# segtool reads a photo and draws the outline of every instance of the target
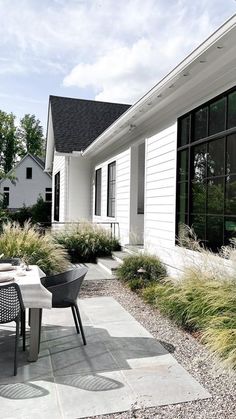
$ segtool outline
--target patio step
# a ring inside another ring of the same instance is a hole
[[[117,269],[120,265],[120,262],[119,262],[111,257],[105,257],[103,258],[98,258],[97,260],[97,264],[108,273],[111,275],[115,276],[115,273]]]
[[[97,260],[97,264],[108,273],[114,277],[115,277],[116,271],[118,267],[122,264],[124,259],[129,256],[131,255],[135,255],[139,254],[141,250],[141,246],[137,247],[138,246],[128,246],[130,247],[125,247],[120,251],[116,251],[112,252],[112,257],[108,257],[100,258]]]

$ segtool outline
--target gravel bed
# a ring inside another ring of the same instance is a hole
[[[81,292],[81,298],[100,296],[110,296],[114,298],[162,344],[193,377],[207,389],[212,396],[210,399],[165,406],[135,410],[135,407],[131,410],[127,412],[92,417],[94,418],[119,419],[136,418],[149,419],[153,418],[162,419],[236,419],[236,375],[223,370],[219,363],[212,357],[207,349],[192,336],[174,325],[171,321],[164,317],[154,308],[143,302],[141,298],[130,290],[117,280],[105,280],[93,281],[89,280],[84,282]]]

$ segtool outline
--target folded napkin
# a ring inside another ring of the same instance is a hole
[[[1,273],[0,276],[0,283],[5,282],[13,281],[14,279],[13,275],[9,273]]]

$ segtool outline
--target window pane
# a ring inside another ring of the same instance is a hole
[[[208,187],[207,208],[207,212],[210,214],[223,214],[224,202],[224,189],[223,187],[224,183],[224,179],[222,178],[218,178],[214,179],[208,180]]]
[[[236,218],[231,217],[227,217],[226,219],[225,217],[225,237],[224,244],[226,245],[230,244],[230,239],[235,238],[236,238]]]
[[[189,143],[190,125],[190,116],[188,116],[184,118],[180,121],[180,130],[179,143],[179,147],[183,146]]]
[[[219,139],[215,141],[211,141],[209,144],[208,153],[208,177],[221,175],[224,174],[224,139]]]
[[[191,225],[194,230],[195,233],[200,241],[205,244],[205,233],[206,219],[205,215],[192,215],[191,218]]]
[[[95,215],[101,216],[101,169],[97,169],[95,173]]]
[[[186,181],[188,178],[188,150],[185,150],[178,153],[179,165],[178,164],[179,169],[178,174],[179,181]]]
[[[219,250],[223,243],[223,217],[214,217],[208,216],[207,219],[207,228],[206,243],[207,247],[215,251]]]
[[[209,135],[211,135],[222,131],[225,130],[225,109],[226,99],[225,97],[215,102],[210,105],[209,120]]]
[[[232,215],[236,215],[236,175],[232,176],[228,176],[226,180],[226,201],[225,203],[226,213]]]
[[[227,141],[226,145],[227,151],[226,157],[227,165],[227,173],[230,174],[235,173],[236,175],[236,134],[234,134],[227,137]]]
[[[229,94],[228,99],[228,128],[231,128],[236,127],[236,92],[232,92],[234,93]]]
[[[187,182],[183,182],[178,184],[178,189],[177,194],[178,192],[177,201],[177,212],[184,213],[188,212],[187,211],[187,207],[188,189],[188,184]]]
[[[206,177],[207,165],[206,166],[207,160],[207,151],[206,144],[202,144],[193,148],[193,176],[196,181],[202,182]]]
[[[206,184],[205,182],[201,182],[193,181],[192,184],[192,212],[195,213],[199,213],[201,214],[206,212]]]
[[[194,113],[194,132],[193,139],[196,140],[206,137],[207,137],[207,107],[204,107]]]

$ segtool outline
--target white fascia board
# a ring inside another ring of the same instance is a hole
[[[236,13],[220,27],[198,47],[181,62],[157,84],[123,114],[94,141],[87,147],[83,153],[83,156],[87,156],[96,154],[96,150],[100,147],[100,149],[106,146],[117,139],[117,136],[120,136],[121,131],[129,131],[132,127],[132,117],[142,110],[142,117],[147,116],[147,118],[150,107],[146,106],[156,97],[161,94],[178,80],[180,76],[183,76],[187,69],[191,66],[191,68],[198,63],[201,57],[213,46],[217,47],[217,46],[221,47],[220,41],[231,31],[233,31],[236,27]],[[157,106],[156,110],[158,110]]]
[[[53,128],[52,115],[50,102],[49,101],[48,116],[47,130],[46,141],[46,152],[45,167],[44,171],[47,172],[52,172],[53,163],[54,151],[55,146],[54,141],[54,133]]]

